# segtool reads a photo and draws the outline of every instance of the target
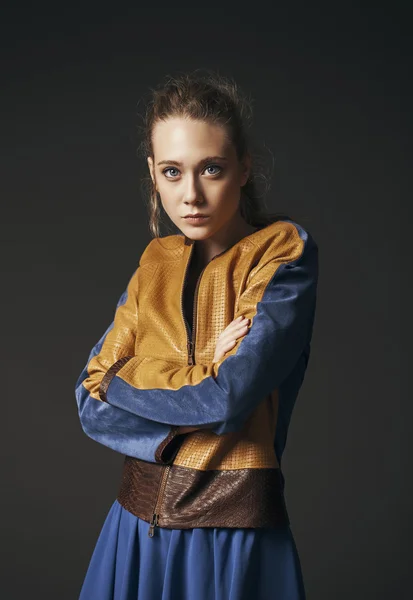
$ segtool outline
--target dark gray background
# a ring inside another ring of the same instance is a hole
[[[311,231],[320,247],[320,282],[312,351],[307,376],[295,408],[283,462],[288,507],[305,578],[308,600],[411,599],[411,517],[411,393],[407,387],[409,336],[407,310],[411,274],[410,239],[411,193],[407,175],[412,160],[411,123],[410,21],[397,4],[365,10],[355,5],[293,6],[291,12],[268,7],[234,5],[232,12],[222,4],[160,5],[130,9],[113,4],[77,7],[70,4],[23,4],[10,5],[2,20],[1,165],[2,315],[2,451],[3,463],[1,535],[3,550],[0,596],[8,600],[31,598],[70,600],[77,598],[97,537],[118,489],[123,457],[89,439],[81,430],[73,388],[90,350],[112,320],[116,303],[150,238],[140,180],[147,166],[136,158],[138,101],[168,73],[207,67],[233,77],[254,98],[255,118],[254,131],[264,159],[275,164],[267,207],[290,214]]]

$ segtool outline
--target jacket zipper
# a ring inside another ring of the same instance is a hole
[[[184,291],[186,283],[187,274],[192,255],[193,254],[194,244],[192,244],[184,275],[183,284],[181,294],[181,313],[184,324],[185,325],[187,340],[188,365],[194,365],[194,338],[193,333],[190,337],[189,326],[184,314],[184,302],[183,304]],[[194,305],[195,303],[195,293],[194,295]],[[193,317],[193,323],[195,320]]]
[[[190,335],[189,326],[184,316],[183,303],[183,292],[182,290],[181,299],[181,311],[187,334],[188,365],[195,365],[195,349],[197,306],[198,291],[202,275],[208,264],[227,250],[224,251],[214,256],[204,267],[201,271],[198,277],[194,293],[193,310],[193,314],[192,335]],[[194,244],[192,244],[190,257],[189,257],[186,268],[184,277],[183,290],[185,286],[187,273],[191,258],[194,246]]]
[[[203,268],[198,277],[194,293],[193,314],[193,320],[192,335],[190,335],[188,323],[184,315],[183,302],[183,291],[185,287],[188,269],[193,252],[194,244],[192,244],[189,258],[185,270],[181,295],[181,313],[185,325],[187,336],[188,365],[195,365],[195,346],[196,324],[197,300],[199,286],[202,275],[208,263]],[[156,500],[148,533],[148,537],[153,537],[155,528],[159,522],[159,510],[161,505],[166,484],[171,465],[167,465],[164,469],[159,486]],[[222,254],[224,253],[222,252],[213,257],[210,262]]]
[[[161,481],[158,490],[157,497],[148,533],[149,538],[154,536],[154,529],[158,524],[159,519],[159,515],[158,511],[162,500],[162,496],[165,488],[168,474],[170,469],[170,464],[164,468],[164,472],[162,474]]]
[[[201,278],[204,271],[207,265],[204,266],[198,277],[194,293],[192,328],[192,334],[190,338],[189,333],[189,327],[185,318],[184,319],[186,327],[187,333],[188,360],[188,365],[195,365],[195,345],[196,329],[197,307],[197,303],[198,291]]]

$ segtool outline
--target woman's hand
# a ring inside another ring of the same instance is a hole
[[[220,335],[217,341],[213,362],[219,361],[225,354],[229,350],[234,346],[238,338],[244,335],[249,331],[248,326],[250,319],[240,316],[229,324]]]
[[[234,346],[238,338],[244,335],[250,330],[248,328],[249,318],[239,317],[232,321],[223,331],[220,335],[217,341],[213,362],[219,361],[225,354],[229,350]],[[188,433],[199,430],[202,428],[190,426],[178,426],[178,433]]]

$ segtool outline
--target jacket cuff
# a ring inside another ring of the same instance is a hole
[[[156,463],[163,464],[171,464],[179,450],[179,449],[186,434],[178,433],[179,427],[176,426],[158,423],[156,424],[158,437],[159,433],[158,429],[163,427],[168,433],[167,435],[155,449],[154,458]],[[124,356],[116,361],[108,370],[103,377],[99,389],[99,396],[102,401],[108,403],[107,394],[110,384],[118,372],[130,359],[134,358],[134,356]]]
[[[178,433],[178,427],[170,425],[170,431],[165,439],[158,446],[155,451],[155,461],[160,464],[171,464],[175,458],[178,452],[185,435],[185,434]]]
[[[112,380],[116,374],[129,360],[133,358],[133,356],[124,356],[116,361],[108,370],[103,377],[99,387],[99,396],[102,401],[108,403],[107,396],[106,396],[108,388]]]

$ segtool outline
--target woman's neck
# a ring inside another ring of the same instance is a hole
[[[215,234],[204,240],[195,240],[195,254],[194,258],[196,264],[199,268],[203,268],[214,256],[221,253],[246,236],[254,232],[256,228],[245,221],[238,211],[231,222],[225,225]]]

